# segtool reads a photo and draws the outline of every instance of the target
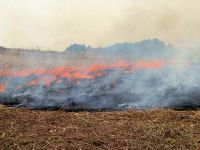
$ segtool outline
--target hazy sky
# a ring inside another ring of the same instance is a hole
[[[184,43],[184,41],[192,43],[198,42],[200,37],[200,0],[0,0],[0,45],[7,47],[12,47],[35,48],[62,50],[72,43],[83,43],[95,46],[102,46],[109,45],[116,42],[131,42],[138,41],[149,38],[158,38],[172,44]]]

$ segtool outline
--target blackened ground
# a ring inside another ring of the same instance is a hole
[[[178,111],[165,109],[159,110],[138,111],[134,110],[130,111],[100,112],[75,112],[53,111],[28,110],[26,109],[5,107],[0,105],[0,149],[76,149],[114,149],[112,150],[121,149],[168,149],[200,149],[200,111]]]

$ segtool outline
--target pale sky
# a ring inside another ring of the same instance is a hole
[[[178,44],[186,41],[190,43],[200,42],[200,0],[0,0],[0,45],[7,47],[20,48],[38,48],[45,50],[51,49],[54,50],[63,50],[72,43],[84,43],[95,47],[100,46],[106,46],[118,42],[133,42],[151,38],[157,38],[171,44]]]

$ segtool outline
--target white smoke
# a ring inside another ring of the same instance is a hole
[[[135,69],[125,74],[122,73],[124,69],[116,68],[102,70],[106,75],[98,77],[94,79],[81,79],[77,82],[67,78],[60,77],[51,82],[49,87],[45,85],[45,79],[51,78],[51,75],[47,74],[43,75],[37,75],[31,74],[25,77],[18,77],[0,76],[0,84],[8,82],[5,92],[0,94],[0,103],[12,104],[16,106],[20,106],[32,108],[43,108],[86,109],[116,109],[139,108],[176,107],[183,107],[187,106],[198,107],[200,106],[200,102],[199,98],[200,94],[200,77],[197,75],[200,74],[198,49],[180,48],[174,48],[165,44],[162,46],[157,46],[163,42],[153,39],[155,40],[148,40],[136,43],[130,43],[118,44],[105,48],[96,48],[79,52],[45,52],[21,50],[7,50],[4,55],[8,57],[15,57],[16,60],[11,62],[7,60],[10,63],[12,71],[21,70],[23,67],[37,69],[44,66],[47,70],[57,67],[68,66],[76,67],[98,63],[107,65],[122,60],[124,60],[130,63],[137,63],[137,61],[160,59],[164,60],[166,65],[160,68],[155,68]],[[25,84],[35,79],[39,79],[39,84],[35,86],[30,86]],[[18,64],[25,65],[21,68],[18,68]],[[23,88],[15,88],[21,84]],[[156,51],[157,57],[154,56],[154,51]]]

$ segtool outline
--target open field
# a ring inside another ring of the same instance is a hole
[[[10,108],[0,105],[0,145],[1,149],[81,149],[200,149],[200,111],[185,111],[163,110],[136,111],[136,110],[120,112],[75,112],[53,111],[29,110],[18,108]]]
[[[200,110],[192,111],[178,111],[169,109],[151,110],[146,111],[136,110],[123,111],[103,112],[77,112],[53,111],[31,110],[20,108],[13,108],[0,105],[0,149],[15,149],[19,150],[30,149],[81,149],[85,150],[96,149],[154,149],[200,149]],[[93,61],[86,59],[86,55],[79,55],[78,61],[73,58],[77,58],[77,55],[73,54],[64,55],[64,53],[33,51],[0,49],[0,71],[15,70],[20,70],[24,68],[44,67],[51,68],[59,65],[71,65],[86,64]],[[55,63],[51,62],[56,59]]]

